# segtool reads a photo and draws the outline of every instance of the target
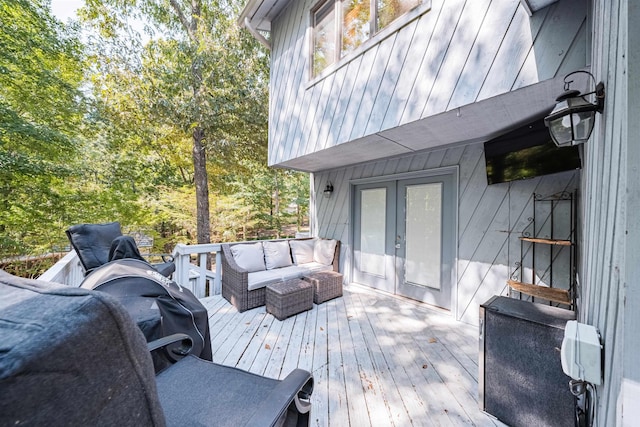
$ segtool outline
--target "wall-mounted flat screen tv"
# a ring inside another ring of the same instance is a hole
[[[581,163],[579,151],[577,146],[559,148],[552,142],[548,128],[544,125],[543,116],[508,133],[484,143],[487,179],[489,184],[493,184],[531,178],[581,168]]]

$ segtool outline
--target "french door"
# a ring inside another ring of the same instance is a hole
[[[451,309],[451,296],[453,284],[453,269],[455,253],[455,227],[456,219],[454,174],[441,175],[355,185],[353,205],[354,243],[354,262],[353,281],[394,294],[401,295],[447,309]]]

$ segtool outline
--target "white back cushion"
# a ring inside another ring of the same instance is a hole
[[[237,265],[248,272],[252,272],[265,270],[265,264],[263,246],[261,242],[251,244],[242,244],[231,246],[231,251]]]
[[[267,270],[278,268],[292,266],[289,243],[287,241],[273,242],[265,241],[263,244],[266,267]]]
[[[333,239],[319,239],[315,241],[313,260],[314,261],[324,265],[331,265],[333,262],[335,251],[337,241]]]

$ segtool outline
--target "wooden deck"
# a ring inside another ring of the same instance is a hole
[[[281,322],[265,312],[263,307],[240,313],[220,296],[206,298],[202,300],[209,311],[214,361],[270,377],[281,378],[297,367],[312,371],[315,380],[312,415],[312,426],[412,426],[462,425],[493,426],[501,424],[480,411],[477,403],[478,373],[478,328],[457,322],[450,317],[408,300],[389,296],[351,285],[345,288],[344,296],[322,304],[309,311]]]

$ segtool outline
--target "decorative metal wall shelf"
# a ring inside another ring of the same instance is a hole
[[[544,302],[554,305],[559,305],[575,309],[576,295],[576,194],[572,192],[561,192],[546,197],[533,192],[533,214],[520,237],[520,257],[508,283],[512,298],[515,291],[520,299],[530,298],[534,302]]]

